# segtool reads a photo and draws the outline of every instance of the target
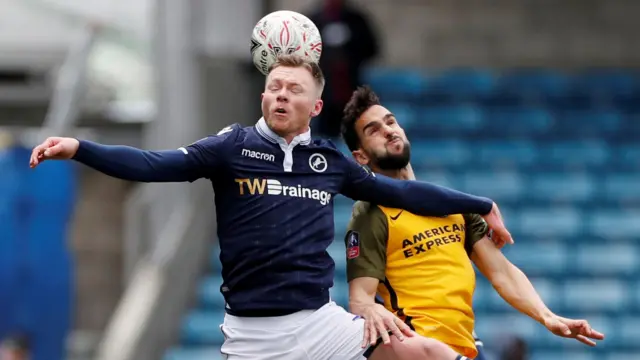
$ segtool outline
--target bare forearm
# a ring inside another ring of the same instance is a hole
[[[514,265],[509,264],[508,269],[499,275],[496,275],[491,281],[493,286],[503,299],[517,310],[542,323],[545,318],[554,315],[544,303],[530,281],[524,273]]]
[[[351,281],[349,285],[349,304],[350,312],[356,315],[362,315],[365,309],[375,304],[375,300],[377,279],[369,278],[358,278]]]

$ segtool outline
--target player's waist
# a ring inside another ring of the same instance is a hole
[[[277,309],[270,314],[269,310],[267,309],[262,310],[260,316],[246,316],[228,313],[225,316],[225,325],[237,328],[251,329],[278,328],[285,328],[289,325],[295,326],[298,325],[312,314],[322,308],[329,306],[336,306],[332,302],[327,302],[321,306],[308,309],[303,309],[284,314],[279,313],[279,309]]]
[[[316,310],[329,303],[330,299],[329,290],[324,291],[320,291],[315,295],[297,296],[291,292],[281,291],[271,292],[267,294],[250,296],[247,300],[241,300],[236,296],[229,296],[230,303],[225,309],[227,314],[238,317],[262,318],[286,316],[303,311],[312,310]]]

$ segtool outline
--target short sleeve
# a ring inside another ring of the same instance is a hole
[[[357,202],[353,210],[352,218],[349,224],[345,239],[347,263],[347,277],[348,281],[361,277],[369,277],[376,278],[381,281],[385,280],[386,257],[386,251],[388,235],[388,226],[386,217],[380,208],[374,205],[362,202]]]
[[[219,170],[223,165],[227,156],[231,149],[234,140],[238,135],[241,125],[235,124],[221,130],[216,134],[201,139],[187,146],[178,149],[187,156],[197,169],[195,178],[206,177],[210,177],[214,171]]]
[[[489,232],[489,228],[484,219],[480,215],[476,214],[465,214],[463,215],[465,222],[466,227],[465,238],[465,249],[470,256],[472,252],[474,244],[486,236]]]

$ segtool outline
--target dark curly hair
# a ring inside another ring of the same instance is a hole
[[[374,105],[380,105],[380,99],[370,87],[366,86],[361,86],[354,91],[349,101],[344,108],[344,113],[341,128],[341,134],[350,151],[356,150],[360,145],[359,137],[355,128],[355,123],[362,114]]]

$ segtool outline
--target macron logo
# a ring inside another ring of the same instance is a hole
[[[256,159],[268,161],[273,162],[275,161],[275,156],[272,154],[268,154],[250,150],[246,149],[242,149],[242,150],[241,154],[244,156]]]

